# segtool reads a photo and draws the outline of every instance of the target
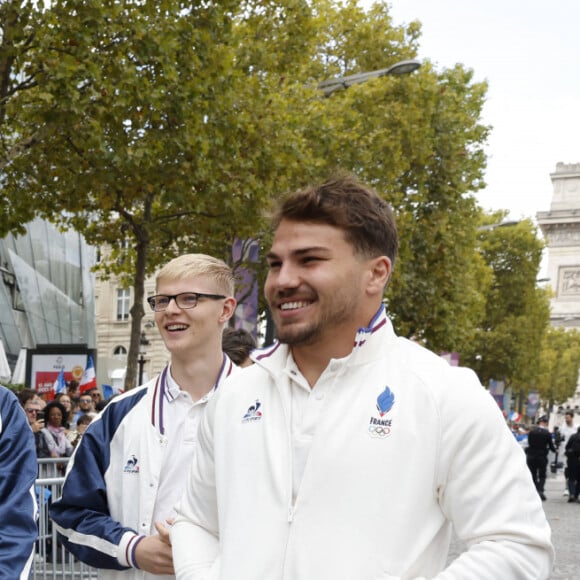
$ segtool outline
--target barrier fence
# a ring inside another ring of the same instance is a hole
[[[39,477],[36,481],[36,489],[39,511],[38,527],[39,532],[36,544],[34,560],[30,576],[32,580],[90,579],[98,577],[97,570],[79,561],[58,542],[56,530],[49,517],[48,509],[51,502],[60,497],[64,480],[64,468],[68,460],[64,458],[58,458],[38,459],[39,467]]]

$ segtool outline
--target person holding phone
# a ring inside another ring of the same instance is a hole
[[[26,414],[27,419],[34,436],[35,446],[38,459],[51,457],[50,449],[42,431],[45,427],[45,419],[43,407],[40,399],[35,391],[27,390],[27,392],[20,393],[20,402]]]

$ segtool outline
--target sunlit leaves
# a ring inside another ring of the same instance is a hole
[[[25,148],[9,163],[3,190],[13,203],[25,198],[35,212],[81,230],[91,243],[112,246],[111,261],[101,265],[108,272],[132,276],[136,306],[132,313],[138,320],[142,305],[143,277],[175,254],[186,251],[204,251],[230,259],[233,238],[257,238],[266,246],[268,233],[261,211],[282,192],[322,179],[337,167],[355,172],[389,201],[398,215],[402,251],[386,298],[398,332],[421,339],[433,350],[462,350],[482,321],[491,275],[476,247],[479,213],[472,193],[482,186],[485,163],[483,149],[488,129],[479,121],[487,87],[462,66],[439,72],[427,62],[413,75],[376,78],[324,98],[317,87],[320,80],[383,68],[418,55],[420,26],[393,24],[386,1],[364,10],[354,2],[290,0],[264,2],[256,0],[184,3],[176,0],[128,2],[116,0],[55,0],[37,27],[35,50],[26,56],[39,84],[9,103],[13,133],[35,138],[34,147]],[[139,331],[137,319],[129,359],[135,354]]]
[[[580,366],[580,332],[574,329],[568,329],[561,328],[550,328],[544,339],[540,362],[540,371],[537,383],[542,399],[550,403],[563,403],[575,394],[578,381],[578,373]]]
[[[498,213],[496,225],[485,224],[480,228],[479,247],[483,260],[490,267],[493,278],[488,288],[485,316],[466,348],[466,361],[477,370],[482,381],[486,383],[491,379],[502,380],[522,386],[534,387],[539,370],[540,355],[543,347],[543,340],[549,324],[549,302],[546,290],[538,287],[536,282],[542,254],[543,243],[538,237],[536,228],[528,219],[512,224],[500,225],[502,216]]]

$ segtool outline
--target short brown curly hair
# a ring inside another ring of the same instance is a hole
[[[398,252],[398,236],[394,213],[390,205],[373,190],[365,186],[353,174],[341,172],[334,175],[322,184],[308,187],[289,194],[282,199],[271,215],[272,225],[276,229],[282,220],[317,222],[331,225],[342,229],[348,242],[354,247],[355,251],[367,257],[387,256],[393,266]]]

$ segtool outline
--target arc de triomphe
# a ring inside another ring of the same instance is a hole
[[[551,312],[550,319],[552,326],[580,329],[580,163],[573,164],[557,163],[555,172],[550,174],[553,186],[553,192],[550,210],[537,213],[537,220],[547,242],[548,250],[548,275],[553,294],[551,301]],[[550,416],[550,427],[561,422],[563,410],[570,409],[578,415],[580,408],[580,382],[575,395],[557,410],[557,418]]]
[[[553,294],[551,301],[551,325],[580,329],[580,163],[574,164],[557,163],[555,172],[550,174],[553,186],[553,193],[550,211],[537,212],[537,219],[548,245],[548,275]]]

